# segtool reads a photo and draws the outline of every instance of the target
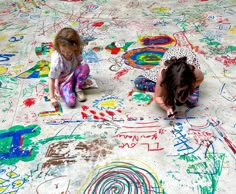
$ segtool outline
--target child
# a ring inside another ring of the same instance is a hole
[[[53,106],[57,106],[58,104],[56,97],[56,94],[61,96],[62,98],[69,107],[74,107],[76,104],[76,99],[81,102],[87,100],[82,90],[82,86],[88,77],[90,70],[88,64],[81,64],[82,58],[82,54],[83,44],[78,34],[74,29],[70,28],[62,28],[58,33],[55,38],[54,42],[54,46],[55,50],[51,56],[51,65],[49,75],[49,94],[50,100]]]
[[[162,109],[166,111],[168,118],[174,118],[176,113],[175,109],[175,105],[181,105],[184,103],[186,103],[188,107],[193,107],[197,105],[199,94],[199,85],[203,82],[204,76],[200,68],[198,61],[194,52],[187,48],[181,47],[173,47],[166,52],[163,57],[159,68],[158,66],[146,71],[144,75],[138,76],[135,80],[135,85],[138,89],[151,92],[155,92],[155,101]]]

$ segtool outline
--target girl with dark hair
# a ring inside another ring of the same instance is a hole
[[[155,67],[150,70],[146,71],[145,74],[137,77],[134,82],[136,87],[141,90],[152,92],[155,92],[155,101],[162,109],[166,111],[168,118],[174,118],[176,113],[176,106],[181,105],[185,103],[189,107],[193,107],[197,105],[199,94],[199,86],[202,82],[204,78],[202,71],[200,70],[200,66],[197,59],[195,54],[190,49],[181,47],[173,47],[166,52],[163,57],[160,63],[160,67]]]
[[[56,94],[60,95],[65,102],[69,107],[74,107],[76,104],[76,99],[81,102],[87,100],[82,90],[82,88],[89,75],[90,71],[88,64],[82,64],[82,56],[83,44],[78,33],[74,29],[66,27],[60,30],[56,36],[54,42],[54,47],[55,51],[51,54],[51,62],[49,76],[49,94],[50,100],[53,106],[57,106],[58,104],[56,97]]]

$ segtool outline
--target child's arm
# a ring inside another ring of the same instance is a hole
[[[155,91],[154,97],[156,102],[159,106],[160,107],[164,110],[166,111],[167,115],[167,116],[172,115],[173,118],[174,116],[174,110],[172,109],[173,108],[168,106],[164,103],[163,98],[163,89],[160,84],[161,84],[162,79],[161,70],[161,68],[159,72],[160,73],[158,73],[156,86]]]
[[[51,102],[54,107],[58,105],[57,99],[55,97],[55,79],[51,78],[49,78],[49,94],[50,100]]]
[[[196,79],[195,88],[199,86],[203,81],[204,80],[204,76],[202,72],[199,68],[195,67],[194,73],[196,77]]]

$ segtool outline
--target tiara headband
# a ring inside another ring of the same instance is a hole
[[[64,37],[61,37],[59,38],[68,42],[72,45],[75,45],[73,44],[77,45],[78,44],[77,41],[69,39]]]

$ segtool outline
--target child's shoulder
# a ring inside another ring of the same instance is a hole
[[[61,55],[59,55],[61,54],[56,51],[54,51],[51,55],[51,65],[54,66],[52,65],[58,66],[58,65],[63,63],[63,59]]]
[[[51,57],[56,58],[56,57],[60,57],[61,55],[55,50],[54,50],[51,55]]]
[[[55,50],[55,52],[54,50],[52,54],[51,55],[51,60],[53,61],[57,61],[61,59],[62,59],[62,55]]]

